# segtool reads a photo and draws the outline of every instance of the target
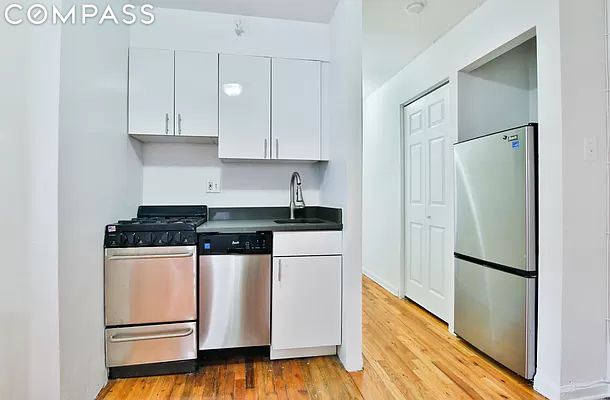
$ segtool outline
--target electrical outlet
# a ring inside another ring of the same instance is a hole
[[[220,181],[211,179],[207,181],[206,190],[207,193],[220,193]]]
[[[597,143],[597,139],[594,137],[588,137],[584,139],[584,160],[587,161],[596,161],[597,159],[598,148]]]

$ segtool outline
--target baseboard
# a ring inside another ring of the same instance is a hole
[[[331,355],[335,355],[337,352],[337,346],[324,346],[322,347],[302,348],[298,349],[274,350],[271,346],[270,353],[270,360],[284,359],[295,358],[314,357]]]
[[[551,400],[559,400],[561,392],[559,385],[555,383],[551,380],[546,378],[540,371],[537,371],[534,378],[534,382],[533,387],[535,391],[541,394],[547,398]]]
[[[602,381],[590,382],[592,383],[579,384],[565,385],[561,387],[561,393],[560,400],[589,400],[606,398],[610,393],[610,386],[608,382]]]
[[[346,347],[344,345],[338,346],[337,351],[337,355],[343,366],[346,371],[350,372],[361,371],[363,368],[363,359],[362,352],[355,354],[348,354]]]
[[[399,296],[399,289],[388,283],[388,282],[381,278],[376,274],[365,268],[363,268],[363,274],[374,281],[385,289],[391,293],[396,296]]]

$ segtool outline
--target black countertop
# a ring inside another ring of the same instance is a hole
[[[315,206],[295,211],[295,218],[317,219],[321,221],[314,223],[278,223],[274,221],[289,219],[289,207],[213,208],[208,208],[208,221],[197,228],[197,233],[232,233],[266,231],[303,231],[342,230],[342,209]]]

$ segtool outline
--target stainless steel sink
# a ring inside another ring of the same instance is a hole
[[[283,219],[275,220],[274,222],[278,224],[317,224],[327,222],[323,220],[318,218],[296,218],[294,219]]]

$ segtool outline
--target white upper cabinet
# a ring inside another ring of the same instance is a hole
[[[321,156],[321,63],[317,61],[296,60],[288,59],[273,59],[272,64],[272,158],[286,160],[319,160]]]
[[[145,135],[173,135],[174,102],[174,52],[169,50],[147,49],[141,49],[131,48],[129,54],[129,133]]]
[[[219,157],[231,159],[269,159],[271,155],[270,121],[271,117],[271,59],[264,57],[225,55],[220,55],[219,68]]]
[[[195,136],[218,137],[218,54],[184,51],[175,51],[175,134],[183,136]]]
[[[218,141],[218,158],[241,160],[279,160],[316,161],[325,159],[323,144],[323,104],[325,100],[322,63],[318,61],[287,59],[274,59],[267,57],[235,55],[219,55],[215,53],[153,49],[131,48],[129,55],[129,122],[128,133],[143,141],[167,141],[167,136],[183,137],[189,141],[197,142]]]

